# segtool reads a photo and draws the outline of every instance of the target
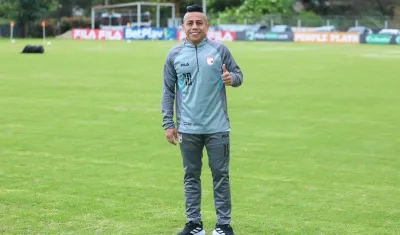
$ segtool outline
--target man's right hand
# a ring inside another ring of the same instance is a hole
[[[165,130],[165,135],[168,142],[174,145],[176,145],[177,144],[178,134],[176,129],[174,128],[170,128]]]

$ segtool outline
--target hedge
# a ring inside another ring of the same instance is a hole
[[[60,23],[58,28],[57,23],[57,19],[53,18],[52,18],[45,20],[46,22],[45,30],[46,32],[46,36],[51,37],[62,34],[74,28],[91,28],[91,18],[87,17],[64,17],[59,20]],[[41,24],[42,20],[39,20],[34,22],[29,25],[29,29],[28,36],[34,38],[38,37],[42,37],[43,31],[42,26]],[[98,27],[98,22],[96,22],[94,27]]]

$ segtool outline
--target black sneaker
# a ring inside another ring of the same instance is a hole
[[[229,224],[225,225],[219,225],[217,224],[215,229],[212,234],[213,235],[234,235],[233,229],[232,228]]]
[[[177,235],[205,235],[205,232],[203,228],[203,224],[201,221],[199,224],[191,222],[189,222],[185,224],[185,228]]]

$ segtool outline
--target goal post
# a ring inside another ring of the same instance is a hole
[[[93,6],[91,9],[91,28],[94,29],[95,27],[96,16],[96,12],[101,10],[108,9],[112,9],[130,7],[136,7],[137,9],[137,26],[140,27],[142,23],[141,20],[142,11],[141,8],[143,6],[155,6],[156,8],[156,27],[160,27],[160,8],[163,7],[171,7],[171,17],[174,21],[175,19],[175,4],[173,3],[163,3],[143,2],[134,2],[130,3],[115,4],[109,5],[103,5]]]

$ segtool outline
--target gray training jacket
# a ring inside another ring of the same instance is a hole
[[[162,100],[163,128],[177,128],[178,132],[192,134],[210,134],[227,131],[230,131],[230,123],[227,108],[227,102],[225,86],[222,81],[222,65],[225,64],[233,79],[233,87],[237,87],[241,85],[243,81],[243,75],[240,69],[227,47],[218,42],[205,38],[201,43],[196,46],[186,41],[181,44],[176,46],[169,51],[164,67],[164,82]],[[175,98],[176,100],[176,127],[173,119]]]

